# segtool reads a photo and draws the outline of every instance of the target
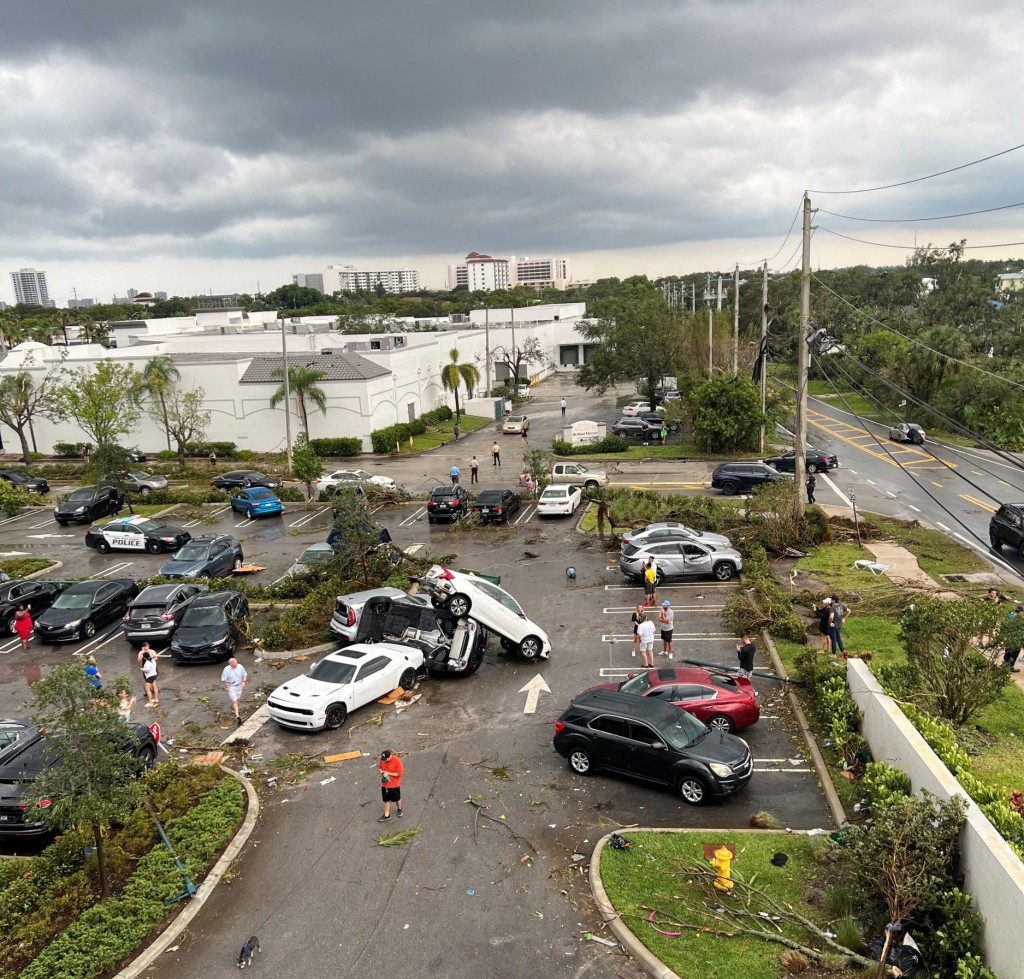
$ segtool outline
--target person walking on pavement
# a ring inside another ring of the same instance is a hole
[[[522,444],[527,447],[529,446],[528,428],[524,425],[521,432]]]
[[[832,618],[829,634],[832,655],[845,653],[845,647],[841,630],[850,614],[849,608],[841,603],[837,595],[833,595],[831,604]]]
[[[239,702],[246,684],[248,676],[244,666],[240,665],[236,658],[231,657],[221,673],[221,681],[228,693],[237,725],[241,727],[242,721],[239,711]]]
[[[737,676],[749,678],[752,674],[757,649],[755,644],[748,635],[744,634],[736,648],[739,665]]]
[[[645,612],[645,604],[638,603],[631,617],[631,622],[633,626],[633,642],[631,654],[634,658],[636,655],[637,647],[639,643],[639,634],[638,629],[640,624],[645,621],[646,617]]]
[[[662,654],[667,656],[671,661],[673,658],[673,650],[672,643],[674,623],[674,611],[672,610],[670,601],[666,600],[662,602],[661,611],[658,617],[660,625],[660,633],[663,644]]]
[[[479,464],[475,455],[471,459],[470,463],[471,485],[478,483],[478,474]]]
[[[215,467],[217,463],[217,459],[216,452],[211,449],[208,459],[211,467]]]
[[[655,630],[654,622],[645,617],[638,627],[639,643],[643,668],[653,668],[655,665],[653,644],[654,646]]]
[[[832,601],[831,597],[826,597],[823,601],[822,608],[818,611],[819,625],[819,632],[821,639],[821,651],[824,653],[829,651],[830,645],[830,631],[833,625],[833,616],[831,607]]]
[[[453,427],[453,431],[454,441],[458,442],[460,433],[460,428],[458,422],[456,422]]]
[[[390,809],[391,803],[395,802],[397,818],[402,818],[403,814],[401,798],[401,782],[404,772],[404,767],[402,761],[393,751],[386,749],[381,754],[378,766],[381,778],[381,789],[383,804],[383,815],[378,818],[377,822],[384,822],[391,819]]]
[[[656,589],[657,573],[653,558],[649,558],[643,569],[643,580],[645,596],[645,604],[649,606],[654,606],[656,602]]]
[[[95,656],[89,655],[86,660],[85,674],[89,682],[96,691],[102,690],[102,685],[103,677],[99,670]]]
[[[33,624],[30,612],[30,606],[23,605],[19,605],[14,617],[14,629],[20,641],[22,651],[28,652],[29,647],[29,641],[33,628]]]
[[[816,478],[814,473],[808,473],[805,482],[807,497],[807,501],[810,505],[815,503],[815,494]]]
[[[561,412],[561,416],[564,420],[566,416],[567,404],[567,400],[563,397],[560,402]]]
[[[148,643],[144,643],[137,656],[137,660],[141,667],[144,683],[145,693],[148,707],[154,707],[159,706],[159,696],[157,683],[158,677],[157,659],[159,655]]]
[[[450,474],[451,482],[453,486],[457,486],[459,483],[460,475],[460,471],[458,466],[453,464],[450,470]]]
[[[501,466],[500,459],[500,447],[497,441],[494,441],[491,451],[492,457],[492,465],[499,467]]]

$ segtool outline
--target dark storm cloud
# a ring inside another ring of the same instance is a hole
[[[277,255],[463,253],[467,247],[577,251],[634,247],[686,240],[783,234],[804,187],[855,187],[918,175],[1008,145],[1000,98],[1010,91],[1021,51],[1007,25],[1015,8],[987,5],[982,13],[965,1],[817,5],[794,2],[525,2],[493,8],[466,0],[357,4],[231,0],[153,5],[97,0],[86,3],[23,4],[5,12],[0,74],[0,216],[19,253],[69,254],[72,241],[121,253],[267,258]],[[1013,167],[994,164],[984,189],[973,176],[885,204],[884,212],[968,209],[985,189],[988,202],[1012,200]]]

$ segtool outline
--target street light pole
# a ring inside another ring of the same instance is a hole
[[[797,341],[797,371],[794,473],[794,489],[798,506],[803,510],[807,428],[807,392],[810,362],[808,341],[810,318],[810,252],[811,206],[809,198],[805,192],[803,203],[803,220],[800,318]]]
[[[739,267],[737,262],[734,271],[734,338],[733,361],[732,369],[734,375],[738,374],[739,323],[739,289],[740,285],[739,272]]]
[[[762,420],[760,428],[759,451],[762,455],[765,451],[765,424],[764,417],[766,409],[767,340],[768,318],[768,264],[766,259],[763,266],[762,291],[761,342],[759,353],[761,368],[760,382],[761,394],[761,408]]]
[[[290,384],[287,351],[285,319],[282,315],[281,322],[282,355],[284,383],[284,399],[286,410],[285,424],[286,432],[287,471],[291,475],[292,467],[292,444],[290,414],[291,409],[290,402]]]

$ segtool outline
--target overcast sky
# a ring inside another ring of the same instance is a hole
[[[76,292],[105,302],[129,288],[180,293],[267,290],[331,263],[417,267],[424,285],[442,287],[446,265],[475,250],[496,255],[570,255],[574,278],[695,271],[769,259],[773,268],[793,267],[798,240],[783,242],[806,188],[814,206],[846,215],[919,219],[1024,202],[1024,150],[907,187],[853,196],[822,193],[890,184],[958,166],[1024,142],[1018,109],[1022,59],[1019,5],[997,0],[863,0],[855,4],[795,2],[681,2],[601,0],[491,4],[458,0],[352,2],[219,0],[142,3],[137,0],[7,4],[0,66],[0,299],[14,301],[9,272],[25,265],[45,270],[59,306]],[[815,266],[902,263],[913,244],[1024,242],[1024,208],[946,221],[870,225],[819,213],[811,255]],[[982,257],[1024,256],[1023,246],[971,252]],[[829,231],[903,247],[887,248],[852,244]]]

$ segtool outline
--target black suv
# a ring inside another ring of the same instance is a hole
[[[815,449],[807,449],[805,456],[805,471],[809,473],[825,472],[839,466],[838,457],[834,454],[825,453]],[[788,450],[782,454],[763,459],[762,462],[784,473],[795,473],[795,450]]]
[[[660,421],[657,428],[640,417],[624,417],[619,418],[612,426],[611,434],[622,438],[639,440],[643,441],[655,438],[660,438]]]
[[[135,598],[124,617],[122,628],[126,639],[132,646],[139,646],[144,642],[168,639],[176,629],[182,618],[194,599],[208,591],[208,585],[181,583],[148,586]]]
[[[445,520],[454,521],[467,514],[469,506],[467,491],[460,485],[448,486],[440,485],[435,487],[427,504],[427,510],[428,522],[432,524],[439,520]]]
[[[694,805],[730,796],[748,783],[753,773],[752,757],[746,742],[736,736],[708,728],[700,720],[669,703],[605,690],[589,690],[576,697],[555,724],[554,748],[577,774],[588,775],[599,768],[672,788],[687,802]]]
[[[210,479],[211,487],[228,490],[253,487],[264,487],[272,489],[280,489],[283,484],[281,479],[264,474],[258,471],[246,470],[225,472]]]
[[[756,487],[774,481],[792,478],[788,475],[780,472],[773,467],[760,462],[732,462],[721,464],[712,472],[711,488],[720,489],[723,494],[729,496],[734,495],[738,492],[748,492]]]
[[[196,596],[185,612],[172,639],[171,650],[173,661],[177,663],[214,662],[230,658],[235,652],[244,635],[245,622],[249,614],[248,600],[241,593],[233,591],[222,591]]]
[[[994,549],[999,550],[1005,545],[1009,545],[1016,549],[1020,557],[1024,561],[1024,503],[1001,504],[996,513],[990,518],[989,535],[991,544]]]
[[[235,568],[241,567],[244,561],[241,545],[233,536],[227,535],[195,537],[173,555],[172,560],[159,567],[159,575],[175,578],[197,577],[204,578],[228,576]]]
[[[58,524],[65,526],[71,522],[89,523],[105,515],[116,515],[124,506],[123,496],[116,488],[104,486],[96,486],[75,490],[54,508],[54,517]]]
[[[18,469],[0,469],[0,478],[7,481],[29,493],[44,495],[49,492],[49,486],[47,480],[41,477],[34,477],[24,470]]]

